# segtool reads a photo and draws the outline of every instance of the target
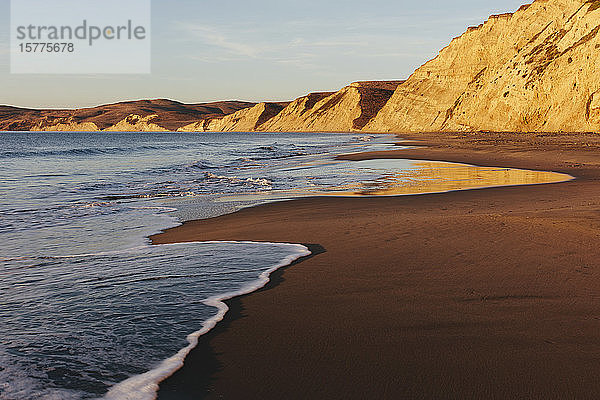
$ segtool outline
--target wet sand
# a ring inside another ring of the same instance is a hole
[[[414,196],[365,198],[307,198],[259,206],[214,219],[190,222],[152,238],[154,243],[206,240],[249,240],[313,244],[314,256],[273,275],[273,282],[263,290],[230,302],[231,310],[222,324],[205,336],[179,372],[161,384],[159,399],[238,398],[297,399],[363,399],[367,398],[406,399],[594,399],[600,397],[600,259],[600,137],[596,135],[519,135],[481,133],[476,135],[402,135],[407,139],[421,140],[414,149],[346,156],[354,160],[373,158],[408,158],[561,172],[576,176],[576,180],[555,184],[493,188]]]

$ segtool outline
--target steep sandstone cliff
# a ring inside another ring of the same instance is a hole
[[[390,98],[401,81],[382,81],[380,82],[356,82],[335,93],[314,93],[296,100],[275,117],[259,127],[259,131],[276,132],[316,132],[320,131],[327,132],[348,132],[360,130],[371,120]]]
[[[261,126],[261,130],[277,132],[286,131],[286,128],[300,126],[303,122],[303,117],[312,110],[316,103],[327,97],[331,96],[335,92],[320,92],[318,93],[312,93],[306,96],[300,97],[292,102],[278,114]],[[292,129],[293,132],[296,129]]]
[[[190,124],[178,129],[181,132],[252,132],[257,130],[261,125],[281,112],[289,103],[260,103],[253,107],[241,110],[221,118],[204,120]]]
[[[532,5],[521,7],[516,13],[493,16],[482,25],[468,29],[466,33],[455,39],[433,59],[418,69],[396,92],[374,119],[365,126],[365,130],[378,132],[461,131],[493,130],[498,131],[600,131],[600,66],[597,61],[600,48],[600,0],[537,0]]]

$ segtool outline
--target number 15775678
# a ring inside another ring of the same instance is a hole
[[[66,42],[60,43],[32,42],[34,43],[20,43],[19,48],[22,53],[64,53],[66,52],[73,53],[75,50],[74,44]]]

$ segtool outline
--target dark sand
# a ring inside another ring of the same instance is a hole
[[[255,399],[600,399],[600,177],[600,135],[502,135],[486,134],[473,135],[402,135],[408,139],[418,139],[428,146],[385,153],[355,155],[352,159],[392,157],[449,161],[482,165],[559,171],[574,175],[578,180],[557,184],[496,188],[414,196],[383,198],[312,198],[269,204],[210,220],[190,222],[152,238],[155,243],[206,240],[250,240],[317,244],[327,250],[274,275],[273,283],[265,289],[229,303],[232,308],[225,321],[203,338],[180,371],[161,384],[160,399],[196,399],[200,398]]]

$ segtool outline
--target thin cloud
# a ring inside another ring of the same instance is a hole
[[[220,56],[214,55],[192,54],[188,54],[183,57],[187,59],[204,63],[217,64],[231,62],[240,61],[240,57],[232,56]]]
[[[309,69],[313,70],[318,69],[322,67],[317,61],[318,57],[314,54],[310,53],[297,53],[292,56],[286,57],[273,58],[273,61],[277,63],[289,66],[293,66],[304,69]]]
[[[361,47],[366,47],[370,45],[367,41],[356,40],[350,41],[352,40],[325,40],[323,41],[318,41],[310,43],[311,46],[318,47],[340,47],[344,48]]]
[[[304,30],[293,29],[294,32],[289,32],[278,35],[269,34],[279,29],[280,33],[285,32],[284,28],[270,26],[260,33],[270,38],[267,43],[264,37],[257,37],[256,32],[252,27],[241,28],[234,32],[224,27],[217,27],[182,22],[178,24],[186,34],[187,40],[200,41],[209,46],[217,47],[222,51],[204,52],[197,52],[186,54],[185,58],[191,60],[208,64],[213,64],[238,62],[248,58],[276,64],[296,67],[302,69],[315,71],[323,68],[323,63],[318,61],[321,57],[335,54],[340,57],[353,57],[360,53],[362,58],[377,58],[381,59],[399,57],[418,59],[423,58],[420,54],[416,56],[407,51],[389,51],[397,44],[397,37],[389,34],[375,35],[371,33],[365,33],[340,36],[338,32],[328,35],[321,32],[320,37],[307,37]],[[232,38],[254,38],[251,45]],[[406,42],[403,47],[407,46]]]
[[[301,38],[290,40],[281,38],[268,43],[257,41],[252,45],[231,39],[233,33],[225,33],[216,28],[185,23],[181,23],[180,27],[186,32],[188,36],[201,41],[207,45],[217,47],[224,51],[210,54],[190,54],[186,58],[205,63],[215,63],[240,61],[244,58],[250,58],[280,64],[291,65],[303,68],[315,68],[319,65],[314,62],[317,55],[307,51],[312,47],[323,47],[341,45],[337,43],[326,43],[316,44]],[[235,37],[250,36],[254,32],[245,30],[235,33]],[[289,54],[291,49],[295,49],[293,54]]]
[[[252,58],[258,58],[262,50],[258,47],[244,43],[231,39],[225,34],[211,27],[202,26],[185,23],[180,23],[180,27],[189,35],[198,39],[199,39],[207,45],[218,47],[227,52]]]

